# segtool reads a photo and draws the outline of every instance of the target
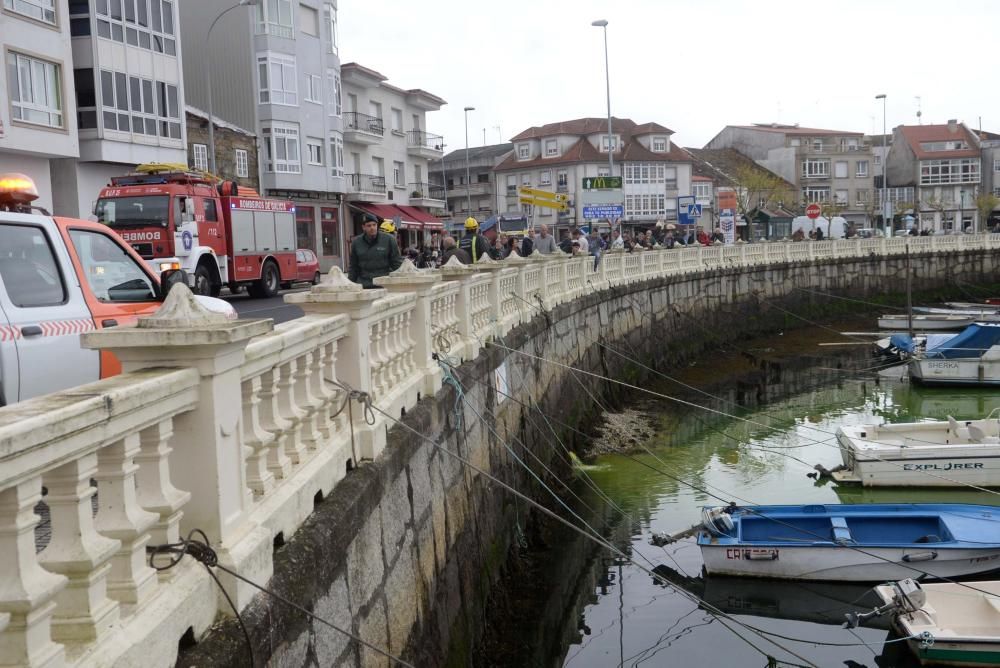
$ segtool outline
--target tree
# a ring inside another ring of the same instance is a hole
[[[794,193],[785,180],[771,172],[752,163],[739,163],[729,176],[736,190],[738,214],[749,222],[751,213],[758,208],[769,208],[779,205],[791,206],[795,200]]]
[[[1000,206],[1000,198],[990,192],[983,191],[975,198],[975,203],[979,216],[979,221],[980,231],[984,230],[993,211]]]

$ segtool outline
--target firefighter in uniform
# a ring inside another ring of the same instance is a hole
[[[459,247],[467,252],[472,260],[473,264],[479,262],[483,255],[488,253],[491,244],[488,239],[479,233],[479,225],[475,218],[470,217],[465,220],[465,233],[459,243]]]

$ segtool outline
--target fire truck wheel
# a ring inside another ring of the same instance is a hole
[[[263,266],[261,275],[261,279],[254,283],[259,297],[270,298],[277,295],[280,287],[280,276],[276,265],[272,262],[268,260]]]
[[[209,296],[217,296],[217,290],[213,289],[212,279],[210,271],[203,265],[199,265],[196,269],[194,275],[194,293],[198,295]]]

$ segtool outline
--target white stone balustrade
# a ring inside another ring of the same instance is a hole
[[[174,542],[193,528],[205,530],[222,563],[254,581],[265,582],[271,574],[271,545],[277,534],[289,538],[311,514],[315,495],[328,495],[350,467],[381,454],[391,422],[378,414],[370,426],[359,404],[345,411],[346,387],[371,395],[377,407],[397,417],[440,386],[440,371],[432,356],[435,351],[471,360],[492,337],[505,335],[518,324],[600,288],[719,268],[725,270],[828,259],[1000,248],[1000,234],[762,243],[604,254],[596,271],[592,256],[551,255],[464,266],[454,262],[438,271],[418,271],[410,265],[379,281],[385,289],[363,290],[335,269],[310,291],[285,297],[305,310],[304,318],[274,327],[267,321],[229,321],[202,310],[183,287],[174,288],[162,309],[136,326],[87,333],[83,345],[115,352],[126,371],[121,376],[0,409],[0,607],[0,666],[172,665],[180,636],[190,626],[200,636],[219,614],[231,614],[204,570],[187,558],[174,569],[157,574],[147,565],[146,546]],[[221,581],[241,609],[257,591],[225,575]],[[37,533],[35,506],[41,499],[49,510],[48,534]]]

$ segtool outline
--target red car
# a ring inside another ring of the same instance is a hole
[[[296,264],[297,268],[296,277],[294,282],[307,282],[314,285],[319,283],[321,279],[321,273],[319,269],[319,263],[316,254],[311,249],[298,249],[296,252]]]

